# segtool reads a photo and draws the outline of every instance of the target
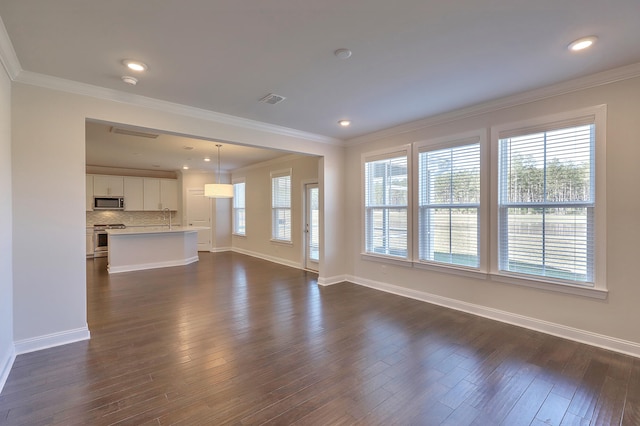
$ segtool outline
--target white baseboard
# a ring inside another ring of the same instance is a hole
[[[209,252],[215,253],[222,252],[232,251],[232,248],[230,247],[214,247],[209,250]]]
[[[15,343],[15,353],[18,355],[62,345],[84,340],[90,339],[90,333],[87,325],[86,327],[69,330],[17,341]]]
[[[12,344],[7,352],[0,361],[0,395],[6,382],[16,357],[15,346]]]
[[[110,274],[115,273],[127,272],[160,268],[179,266],[183,266],[199,261],[197,254],[196,256],[184,259],[178,260],[167,261],[142,264],[128,265],[120,266],[116,267],[108,266],[108,271]]]
[[[235,252],[258,258],[286,266],[292,267],[298,269],[304,269],[303,265],[297,262],[292,261],[285,259],[270,256],[260,253],[234,247],[231,251]]]
[[[319,277],[318,280],[318,285],[324,286],[328,286],[337,284],[346,281],[350,281],[352,282],[348,275],[337,275],[339,276],[327,277]]]
[[[398,295],[426,302],[510,324],[556,336],[640,358],[640,344],[635,342],[625,340],[563,325],[500,310],[457,300],[381,282],[350,276],[346,276],[344,280],[360,285]]]

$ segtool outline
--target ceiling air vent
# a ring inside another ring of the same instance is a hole
[[[285,97],[275,94],[271,93],[260,99],[260,102],[273,105],[277,104],[281,102],[286,99]]]
[[[115,127],[111,127],[109,132],[113,133],[131,136],[135,136],[140,137],[156,139],[159,135],[159,134],[150,133],[139,131],[128,129]]]

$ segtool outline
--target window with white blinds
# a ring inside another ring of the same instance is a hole
[[[272,239],[285,242],[291,242],[291,170],[275,172],[271,172],[272,190]]]
[[[233,190],[234,194],[233,201],[233,233],[237,235],[246,235],[246,223],[245,200],[245,181],[237,181],[233,183]]]
[[[408,205],[409,201],[408,170],[408,151],[400,151],[367,158],[364,159],[365,213],[365,253],[394,257],[408,259]]]
[[[418,253],[420,261],[442,263],[479,269],[479,219],[480,197],[480,144],[478,140],[474,142],[440,149],[418,148]]]
[[[499,135],[498,180],[498,267],[500,271],[525,276],[543,277],[588,286],[594,286],[595,242],[595,156],[596,144],[594,120],[590,119],[548,128],[540,128],[511,134],[504,132]]]

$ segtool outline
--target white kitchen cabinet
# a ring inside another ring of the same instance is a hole
[[[90,258],[94,257],[94,242],[93,238],[94,236],[94,232],[93,228],[87,228],[86,231],[86,255],[89,259]]]
[[[177,181],[172,179],[160,179],[160,200],[163,208],[168,208],[172,211],[178,211],[178,192]]]
[[[93,182],[93,175],[86,175],[86,195],[85,199],[86,203],[86,211],[93,211],[93,199],[94,195]]]
[[[143,209],[146,211],[150,211],[161,210],[160,197],[160,179],[144,178],[143,181],[143,189],[144,193],[143,204]]]
[[[144,178],[144,211],[156,211],[167,208],[175,212],[178,208],[177,181],[172,179],[164,179]]]
[[[144,211],[144,180],[140,177],[124,177],[124,211]]]
[[[94,196],[124,196],[124,178],[121,176],[95,175],[93,177],[93,188]]]

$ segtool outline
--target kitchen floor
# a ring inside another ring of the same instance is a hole
[[[103,425],[120,424],[143,425],[303,424],[310,425],[358,424],[481,425],[640,424],[640,360],[600,349],[421,302],[346,283],[325,287],[316,286],[317,275],[235,253],[200,253],[200,262],[187,266],[107,275],[106,258],[87,260],[88,320],[93,339],[18,356],[0,399],[0,425]]]

